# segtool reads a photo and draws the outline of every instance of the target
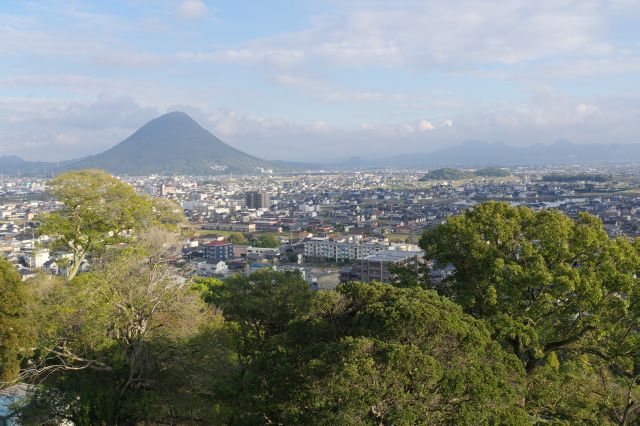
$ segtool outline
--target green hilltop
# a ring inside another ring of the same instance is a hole
[[[421,178],[422,181],[437,180],[453,180],[470,179],[476,177],[504,177],[512,175],[509,170],[495,167],[489,167],[487,168],[479,169],[475,171],[470,171],[454,168],[443,168],[431,170]]]

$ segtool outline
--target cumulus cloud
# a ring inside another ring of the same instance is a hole
[[[384,123],[367,122],[350,125],[338,124],[323,118],[299,122],[285,118],[240,112],[229,108],[210,109],[205,105],[174,105],[167,110],[184,110],[203,126],[233,146],[263,158],[310,161],[310,152],[314,161],[330,161],[354,155],[365,157],[382,157],[391,153],[426,152],[470,139],[521,145],[552,142],[561,136],[578,143],[625,143],[638,142],[635,135],[640,134],[640,97],[600,97],[582,98],[556,92],[548,87],[536,87],[527,102],[509,106],[495,104],[480,110],[445,119],[422,119]],[[21,100],[10,98],[0,98],[0,128],[5,133],[0,145],[0,154],[19,154],[30,159],[61,160],[99,152],[122,140],[147,121],[161,114],[164,110],[142,106],[132,98],[102,96],[91,102],[54,102],[44,99]]]
[[[510,1],[436,0],[427,2],[411,0],[382,0],[374,2],[359,1],[347,2],[311,17],[306,28],[294,31],[283,31],[277,34],[208,50],[183,50],[176,56],[181,61],[233,64],[256,69],[269,80],[286,87],[298,89],[301,94],[326,103],[404,103],[404,108],[423,103],[414,92],[396,93],[382,89],[375,81],[370,87],[345,84],[338,76],[341,69],[365,73],[370,69],[392,70],[410,75],[409,80],[421,75],[463,76],[486,80],[493,80],[546,83],[551,79],[585,78],[596,75],[628,74],[640,70],[636,46],[625,44],[624,38],[616,35],[615,21],[630,16],[640,16],[640,3],[624,0],[610,4],[606,2],[571,0]],[[451,110],[460,110],[460,101],[443,99],[441,107]],[[453,123],[448,121],[440,125],[450,129]]]
[[[185,19],[197,19],[206,16],[208,10],[206,4],[201,0],[183,0],[178,9],[179,16]]]
[[[337,125],[327,120],[316,120],[306,123],[296,123],[285,119],[246,114],[224,109],[209,113],[201,111],[202,124],[230,143],[250,153],[271,159],[309,160],[309,153],[313,152],[313,158],[332,160],[352,155],[367,157],[381,157],[392,152],[397,153],[426,152],[471,139],[476,139],[522,146],[538,143],[550,143],[563,136],[576,143],[630,143],[639,142],[635,136],[640,133],[640,97],[621,97],[611,96],[583,98],[557,92],[548,87],[535,87],[528,101],[512,105],[497,104],[487,105],[484,109],[459,114],[451,118],[384,123],[366,122],[350,125]]]
[[[539,87],[534,90],[530,99],[526,102],[514,105],[496,105],[480,110],[458,115],[455,119],[455,125],[447,134],[449,143],[466,139],[482,139],[488,141],[499,141],[514,145],[524,145],[536,143],[548,143],[562,137],[577,143],[639,143],[637,136],[640,132],[640,98],[636,96],[618,96],[578,97],[555,91],[548,87]]]
[[[431,69],[435,67],[450,70],[473,69],[486,64],[513,65],[571,54],[573,59],[595,59],[621,50],[611,35],[611,14],[640,12],[640,6],[630,3],[616,9],[601,2],[540,0],[535,2],[524,0],[501,2],[464,0],[419,2],[394,0],[374,2],[351,2],[333,11],[315,17],[310,26],[303,30],[255,40],[242,46],[210,53],[209,59],[249,62],[276,68],[302,65],[362,67],[369,66],[402,67],[412,69]]]
[[[156,108],[142,106],[129,97],[119,97],[101,96],[91,102],[65,101],[57,101],[41,98],[32,98],[26,99],[6,97],[0,99],[0,133],[2,133],[2,146],[0,146],[0,155],[16,154],[28,159],[50,161],[66,160],[100,152],[118,143],[140,126],[160,113]]]
[[[435,126],[429,121],[425,120],[421,120],[419,123],[419,126],[420,130],[424,131],[428,131],[436,129],[435,128]]]

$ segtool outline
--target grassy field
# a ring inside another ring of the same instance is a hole
[[[389,241],[394,242],[404,243],[410,236],[412,234],[400,233],[387,233],[389,234],[385,234],[385,236]]]

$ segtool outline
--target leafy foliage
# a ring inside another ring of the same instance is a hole
[[[338,288],[338,293],[320,292],[315,295],[310,309],[305,315],[296,315],[279,334],[269,339],[246,370],[237,421],[242,424],[269,423],[294,424],[526,424],[526,413],[517,405],[523,391],[521,367],[515,358],[507,354],[493,341],[481,323],[463,314],[460,308],[432,292],[417,288],[401,289],[381,284],[349,283]]]
[[[63,208],[43,217],[39,232],[56,237],[51,249],[72,253],[72,258],[68,270],[68,279],[75,277],[83,260],[94,251],[102,249],[106,244],[121,242],[124,235],[152,226],[160,226],[174,230],[184,223],[184,217],[179,206],[170,200],[145,198],[136,194],[132,187],[101,170],[88,169],[70,172],[58,176],[49,182],[52,194],[63,204]]]
[[[469,171],[453,168],[444,168],[432,170],[430,171],[421,178],[422,181],[439,180],[453,180],[470,179],[476,177],[504,177],[509,176],[512,174],[506,169],[495,167],[488,167],[473,171]]]
[[[243,245],[248,243],[246,239],[242,233],[236,232],[228,235],[227,240],[233,244]]]
[[[225,324],[221,317],[203,305],[199,296],[189,288],[171,266],[170,261],[179,247],[174,237],[159,229],[152,229],[140,235],[135,243],[108,252],[92,272],[78,276],[70,282],[54,281],[39,284],[36,296],[40,301],[36,315],[40,328],[32,363],[34,367],[24,370],[22,380],[44,384],[44,391],[37,395],[38,404],[57,420],[70,419],[76,424],[131,423],[162,420],[175,415],[177,404],[184,416],[216,418],[215,402],[199,393],[199,388],[207,388],[219,378],[202,374],[208,367],[208,356],[215,356],[218,367],[229,366],[223,374],[233,373],[233,354],[226,349]],[[37,418],[38,409],[29,413]]]
[[[4,260],[0,260],[0,390],[6,384],[10,383],[19,375],[21,361],[30,354],[35,332],[30,309],[29,310],[30,296],[18,273],[13,269],[13,265]]]
[[[279,247],[280,244],[278,240],[274,235],[270,234],[264,234],[259,236],[257,240],[253,243],[255,247],[268,248],[275,248]]]
[[[81,263],[91,251],[100,248],[108,241],[117,239],[129,230],[138,229],[151,219],[152,208],[149,202],[135,194],[133,188],[101,170],[81,170],[60,175],[49,182],[52,194],[64,205],[62,209],[44,216],[39,230],[40,234],[47,234],[57,237],[51,249],[71,252],[73,256],[69,270],[68,276],[71,280],[77,273]]]
[[[614,388],[627,389],[625,422],[638,412],[637,388],[640,370],[638,364],[640,349],[637,332],[640,319],[639,287],[637,276],[640,265],[640,257],[636,246],[625,239],[609,239],[598,219],[582,213],[575,222],[557,211],[549,210],[535,212],[523,207],[512,207],[503,203],[489,202],[478,206],[461,215],[450,218],[446,223],[425,233],[420,242],[428,257],[434,259],[437,267],[454,266],[454,274],[435,286],[439,292],[457,302],[470,314],[487,322],[493,330],[494,336],[520,358],[531,376],[554,354],[561,362],[579,366],[578,358],[589,355],[585,365],[602,364],[598,374],[606,389],[600,389],[600,405],[614,398]],[[603,410],[601,421],[613,419],[612,410]],[[592,367],[581,371],[587,377],[593,377]]]
[[[269,270],[260,270],[253,273],[249,278],[237,275],[226,280],[220,285],[216,283],[209,287],[210,293],[205,296],[206,301],[222,309],[227,320],[233,322],[237,327],[236,336],[241,363],[247,364],[256,355],[273,336],[283,332],[289,322],[307,312],[311,299],[312,294],[307,283],[303,281],[298,271],[287,271],[280,273]]]

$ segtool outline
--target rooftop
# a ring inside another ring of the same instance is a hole
[[[213,241],[206,244],[204,245],[209,246],[223,246],[227,245],[232,244],[232,243],[225,241]]]
[[[379,251],[378,253],[363,257],[362,260],[373,261],[385,262],[389,262],[408,259],[415,256],[421,256],[425,253],[421,251],[412,251],[390,250]]]

